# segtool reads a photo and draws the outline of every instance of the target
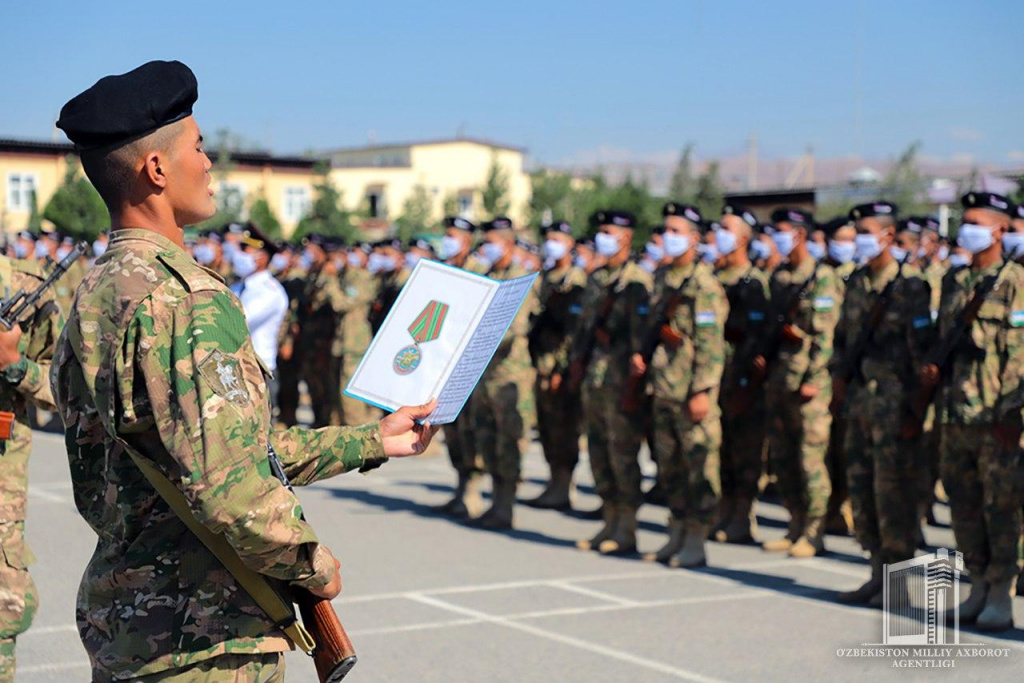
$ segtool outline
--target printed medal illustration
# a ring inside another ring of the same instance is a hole
[[[447,304],[435,300],[430,302],[416,318],[408,329],[415,343],[399,350],[393,362],[393,368],[396,373],[403,376],[411,374],[419,367],[422,359],[422,352],[420,345],[438,338],[449,308]]]

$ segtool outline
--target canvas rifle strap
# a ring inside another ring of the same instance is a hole
[[[274,590],[265,577],[246,566],[238,554],[222,534],[215,534],[195,518],[182,492],[160,470],[126,447],[133,460],[151,484],[176,515],[237,580],[240,585],[275,624],[282,629],[297,648],[308,654],[312,652],[316,645],[310,634],[296,618],[292,605],[288,603]]]

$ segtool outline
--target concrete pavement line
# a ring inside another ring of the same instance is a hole
[[[727,601],[753,599],[763,599],[770,596],[757,593],[741,593],[735,594],[708,596],[703,596],[643,602],[636,602],[626,605],[614,604],[549,610],[505,615],[504,619],[513,620],[538,619],[560,616],[567,616],[639,609],[648,609]]]
[[[446,610],[469,617],[477,618],[485,622],[494,624],[567,645],[681,679],[703,683],[718,683],[719,679],[709,677],[684,669],[577,638],[534,626],[511,621],[506,618],[494,616],[485,613],[451,604],[422,594],[410,593],[409,598],[427,605]]]
[[[473,618],[466,618],[446,621],[425,623],[394,627],[384,627],[355,630],[349,634],[353,637],[358,637],[378,635],[388,635],[409,632],[428,630],[435,630],[483,623],[481,619]]]
[[[641,604],[636,601],[616,596],[611,594],[574,585],[567,582],[559,581],[551,581],[546,584],[551,587],[617,604],[625,606],[629,606]]]

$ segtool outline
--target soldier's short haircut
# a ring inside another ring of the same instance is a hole
[[[891,215],[876,215],[872,217],[878,222],[882,229],[897,229],[897,221],[895,217]]]
[[[113,211],[118,208],[120,201],[129,194],[137,178],[136,166],[140,158],[152,151],[169,152],[183,129],[184,123],[180,121],[165,126],[143,137],[112,149],[87,150],[81,152],[81,162],[86,175],[96,188],[109,210]]]

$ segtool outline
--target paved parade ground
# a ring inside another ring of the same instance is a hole
[[[956,681],[1019,680],[1024,666],[1024,631],[992,636],[962,631],[961,641],[1003,650],[998,657],[955,659],[953,672],[894,668],[894,658],[839,656],[865,644],[882,642],[881,612],[835,604],[834,592],[855,587],[868,578],[868,565],[852,538],[828,537],[829,555],[802,561],[765,553],[755,546],[709,545],[710,568],[699,571],[673,570],[631,559],[606,558],[574,549],[575,539],[594,534],[596,523],[567,515],[517,506],[517,530],[503,534],[476,531],[431,514],[430,507],[446,501],[454,478],[441,445],[422,458],[390,463],[366,477],[353,473],[299,492],[307,517],[341,561],[345,590],[335,604],[359,652],[360,662],[347,681],[627,681],[631,683],[668,681],[919,680],[952,674]],[[75,512],[62,437],[39,432],[31,462],[28,538],[39,559],[33,570],[42,602],[33,628],[18,640],[18,681],[87,681],[90,671],[73,623],[75,590],[96,538]],[[641,550],[654,550],[662,544],[666,510],[647,506],[641,512]],[[535,443],[527,458],[520,498],[533,497],[547,471]],[[759,505],[763,537],[782,536],[786,514],[776,504]],[[316,681],[312,663],[296,652],[289,656],[287,681]],[[580,507],[596,507],[586,465],[582,465]],[[947,527],[928,528],[927,539],[932,545],[949,545],[953,538]],[[1017,622],[1024,625],[1024,598],[1014,604]],[[948,509],[939,508],[938,519],[948,521]]]

